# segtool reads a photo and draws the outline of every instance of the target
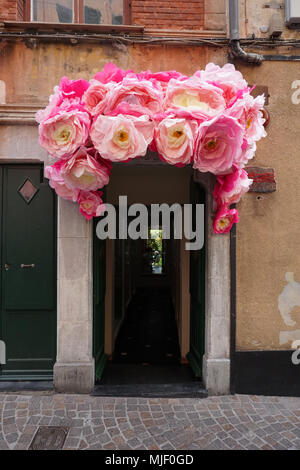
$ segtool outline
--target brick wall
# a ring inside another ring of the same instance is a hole
[[[3,20],[10,20],[12,21],[17,19],[17,1],[15,0],[0,0],[0,19]]]
[[[25,0],[18,0],[17,5],[17,20],[20,21],[24,20],[25,18]]]
[[[0,21],[6,20],[13,21],[21,21],[24,19],[25,11],[25,1],[23,0],[0,0]]]
[[[132,24],[143,25],[149,28],[197,30],[203,29],[204,25],[204,0],[180,0],[176,1],[164,0],[131,0],[131,9]]]
[[[131,12],[132,24],[138,25],[142,25],[148,28],[161,29],[184,30],[213,30],[226,31],[225,4],[225,0],[131,0]],[[26,0],[0,0],[0,20],[21,21],[25,19],[25,8]]]

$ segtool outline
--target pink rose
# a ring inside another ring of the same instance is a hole
[[[73,108],[77,107],[79,111],[80,110],[84,111],[81,105],[81,99],[83,95],[90,85],[87,81],[81,79],[77,80],[70,80],[66,77],[62,77],[61,81],[59,86],[54,86],[54,94],[50,96],[49,101],[49,105],[44,109],[37,112],[35,116],[37,122],[40,123],[45,120],[53,116],[62,110],[66,111],[70,111],[73,106]]]
[[[260,95],[255,98],[248,93],[244,93],[242,98],[237,100],[233,105],[233,106],[226,111],[226,114],[235,118],[238,119],[245,129],[245,137],[250,145],[259,140],[267,135],[264,126],[265,119],[263,118],[262,109],[263,109],[265,100],[264,95]]]
[[[150,80],[155,83],[155,81],[159,83],[160,87],[165,91],[169,82],[171,79],[186,80],[188,77],[178,72],[173,70],[169,71],[165,71],[153,73],[149,70],[145,71],[137,74],[137,78],[140,80]]]
[[[230,232],[231,229],[234,223],[238,223],[239,219],[238,215],[238,211],[235,209],[230,209],[225,205],[220,207],[215,216],[213,224],[213,231],[217,234],[224,234]]]
[[[199,114],[205,118],[213,117],[223,111],[226,105],[222,89],[213,85],[203,81],[197,77],[193,76],[188,79],[183,81],[171,79],[168,84],[165,101],[165,109],[182,109],[188,111],[190,114],[195,116]]]
[[[248,174],[245,170],[241,169],[234,165],[233,168],[233,172],[229,174],[217,177],[217,182],[213,192],[213,196],[218,206],[226,205],[229,206],[232,204],[238,203],[241,198],[244,194],[248,192],[253,180],[248,178]]]
[[[79,205],[79,209],[81,214],[88,220],[92,219],[94,217],[99,217],[104,210],[105,212],[105,206],[101,198],[102,192],[97,191],[80,191],[78,197],[77,201]]]
[[[236,94],[239,90],[247,89],[248,86],[247,83],[240,72],[236,70],[233,64],[225,64],[222,68],[212,63],[208,63],[204,71],[197,71],[194,75],[201,78],[203,80],[212,83],[216,86],[220,87],[224,93],[224,97],[226,101],[227,105],[235,98]]]
[[[195,144],[194,163],[194,168],[203,172],[210,172],[216,174],[227,173],[235,163],[239,166],[243,154],[242,149],[244,129],[236,119],[227,116],[221,115],[209,121],[206,121],[200,124]]]
[[[175,79],[185,79],[189,78],[174,70],[157,72],[154,73],[149,70],[146,71],[143,71],[139,73],[137,73],[137,77],[142,80],[149,80],[154,79],[160,82],[168,83],[172,78]]]
[[[255,154],[257,147],[255,142],[251,143],[253,144],[248,144],[247,140],[245,139],[244,139],[242,147],[242,154],[238,164],[239,167],[242,168],[246,166],[249,160],[253,158]]]
[[[67,77],[63,76],[60,82],[59,88],[62,94],[63,99],[64,98],[81,98],[90,85],[87,81],[82,79],[74,80],[69,80],[68,77]]]
[[[120,114],[131,114],[136,116],[143,115],[151,116],[162,111],[163,101],[163,92],[152,84],[152,82],[145,80],[139,80],[136,78],[125,77],[123,81],[112,88],[107,96],[107,104],[104,110],[104,114],[111,114],[115,115]]]
[[[52,114],[54,110],[58,108],[58,107],[62,102],[62,97],[59,89],[57,85],[54,89],[54,94],[49,96],[49,105],[44,109],[42,109],[36,112],[35,117],[36,121],[39,123],[49,118]]]
[[[195,135],[197,127],[197,123],[195,121],[191,121],[181,118],[173,118],[169,117],[162,120],[157,126],[155,133],[155,142],[158,153],[170,164],[189,164],[192,158],[194,149]]]
[[[104,108],[106,104],[106,100],[105,99],[109,90],[111,89],[111,85],[104,84],[96,80],[91,80],[90,83],[91,84],[83,96],[83,102],[86,108],[91,114],[93,116],[97,115],[103,112]]]
[[[69,186],[73,188],[77,188],[81,190],[96,190],[108,184],[111,167],[110,162],[101,159],[94,149],[86,149],[85,147],[81,147],[70,159],[66,160],[61,168],[61,175]]]
[[[35,118],[38,123],[40,123],[44,121],[54,117],[59,114],[72,111],[77,111],[86,112],[86,110],[82,104],[80,98],[68,98],[62,99],[60,92],[56,86],[56,90],[54,94],[55,95],[51,95],[49,105],[44,109],[40,110],[35,114]]]
[[[118,67],[113,63],[107,63],[102,71],[98,72],[93,78],[100,82],[105,84],[110,82],[114,82],[118,83],[122,81],[125,76],[130,75],[135,75],[133,70],[128,70],[126,71]]]
[[[143,116],[139,117],[118,115],[119,116],[105,116],[99,115],[94,122],[91,129],[91,138],[95,147],[103,158],[116,162],[121,161],[125,161],[140,156],[146,155],[148,144],[153,140],[154,127],[154,123],[149,120],[148,116]]]
[[[85,144],[89,136],[90,120],[88,113],[82,112],[76,109],[66,112],[60,112],[53,117],[41,122],[39,126],[39,144],[53,156],[57,158],[64,158],[70,156],[79,147]]]
[[[69,186],[61,175],[60,171],[64,161],[59,161],[54,164],[50,166],[46,166],[44,171],[45,175],[49,180],[49,185],[56,191],[57,195],[65,199],[75,202],[77,199],[79,191],[75,188]]]

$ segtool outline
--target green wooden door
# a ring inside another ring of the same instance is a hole
[[[6,343],[6,364],[0,365],[0,380],[27,379],[44,379],[52,376],[56,353],[56,232],[55,222],[56,218],[55,197],[47,181],[43,179],[43,166],[38,164],[20,165],[0,165],[0,213],[1,217],[0,238],[1,255],[0,286],[0,338]]]
[[[100,380],[102,376],[107,360],[107,356],[104,351],[105,329],[105,303],[106,281],[106,240],[100,240],[96,235],[96,226],[100,218],[95,218],[93,230],[94,237],[93,250],[93,309],[94,313],[93,326],[93,352],[95,363],[95,369],[96,379]]]
[[[194,373],[196,377],[202,378],[202,360],[205,349],[205,265],[205,243],[203,248],[199,250],[190,251],[190,350],[187,357]],[[191,183],[191,203],[196,204],[205,204],[205,191],[198,185]],[[193,223],[194,221],[194,215],[195,211],[193,211]]]

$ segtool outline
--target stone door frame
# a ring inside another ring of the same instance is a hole
[[[93,280],[92,263],[93,259],[92,246],[93,235],[92,230],[93,224],[79,215],[77,205],[58,197],[58,316],[57,361],[54,367],[54,382],[56,390],[60,392],[88,393],[93,390],[95,377],[94,368],[94,360],[92,355],[93,345]],[[209,393],[213,395],[230,393],[230,234],[222,235],[213,234],[212,227],[213,200],[211,196],[215,178],[211,175],[194,172],[193,180],[206,190],[206,259],[205,354],[203,358],[203,376],[204,384]]]

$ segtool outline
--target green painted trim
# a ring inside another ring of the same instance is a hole
[[[3,179],[3,165],[0,165],[0,339],[2,340],[3,335],[2,326],[2,287],[3,265],[3,261],[2,250],[3,252],[2,244],[2,240],[3,236],[2,232],[3,216],[2,218],[3,210],[3,186],[4,188]],[[2,372],[2,367],[0,363],[0,379]]]
[[[0,382],[17,381],[52,381],[53,379],[53,373],[52,373],[48,375],[45,374],[41,375],[1,375],[0,378]]]
[[[200,358],[193,349],[186,355],[186,356],[192,369],[194,373],[196,378],[202,378],[202,366],[201,362],[202,362]]]
[[[97,356],[95,359],[95,365],[96,363],[95,372],[96,379],[100,380],[101,379],[106,365],[108,360],[108,355],[104,353],[103,349]]]

